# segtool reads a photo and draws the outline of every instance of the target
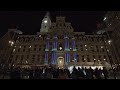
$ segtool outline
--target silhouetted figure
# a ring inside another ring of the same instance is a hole
[[[94,76],[94,70],[90,67],[89,71],[90,69],[90,79],[94,79],[93,74]]]
[[[78,69],[78,75],[79,79],[81,79],[85,78],[84,75],[83,70],[82,72],[82,68],[81,70],[79,66]]]
[[[96,79],[102,79],[100,77],[100,73],[97,67],[94,72]]]
[[[60,69],[58,79],[69,79],[67,73],[65,72],[63,71],[65,70]]]
[[[108,72],[106,68],[104,66],[103,68],[103,72],[105,79],[108,79]]]

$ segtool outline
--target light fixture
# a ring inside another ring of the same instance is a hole
[[[86,51],[88,50],[87,48]]]
[[[94,60],[96,60],[95,57]]]
[[[11,43],[11,41],[8,42]]]
[[[85,47],[87,46],[86,44]]]
[[[100,47],[103,48],[103,46]]]
[[[41,37],[41,35],[38,36]]]
[[[15,52],[15,49],[13,49],[13,52]]]
[[[28,61],[25,62],[28,63]]]
[[[109,45],[111,42],[111,40],[108,40]]]
[[[45,20],[44,23],[47,23],[47,20]]]
[[[62,50],[62,47],[58,48],[61,50]]]
[[[18,47],[21,48],[21,46]]]
[[[107,18],[105,16],[103,20],[105,21]]]
[[[106,60],[105,58],[104,60]]]
[[[32,46],[28,47],[31,48],[31,47]]]

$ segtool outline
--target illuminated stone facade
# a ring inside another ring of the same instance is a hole
[[[3,45],[2,49],[0,53],[1,55],[1,61],[3,61],[3,58],[6,53],[2,51],[2,50],[6,49],[9,51],[9,52],[10,58],[8,58],[4,59],[6,63],[8,63],[17,66],[27,65],[31,66],[50,65],[54,65],[59,66],[62,68],[66,66],[72,65],[83,66],[87,66],[87,65],[91,66],[97,63],[102,66],[105,61],[109,63],[111,62],[109,62],[108,53],[113,62],[114,60],[114,59],[111,54],[111,51],[106,35],[86,35],[85,32],[74,32],[74,30],[71,24],[65,21],[65,17],[63,17],[59,16],[61,17],[56,17],[56,22],[52,22],[45,32],[43,31],[37,32],[37,34],[35,35],[26,35],[18,33],[15,33],[16,30],[10,31],[13,32],[17,35],[12,38],[6,38],[6,44]],[[10,41],[14,42],[12,46],[11,45]],[[10,47],[11,48],[10,50],[6,47]]]
[[[112,41],[113,49],[113,54],[118,65],[120,62],[120,11],[108,11],[105,16],[104,20],[106,23],[106,27],[107,25],[106,30],[108,32],[109,36]]]

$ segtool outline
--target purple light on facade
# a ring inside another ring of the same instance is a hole
[[[74,62],[76,62],[76,53],[74,53]]]
[[[65,54],[65,58],[64,62],[66,65],[66,52]]]

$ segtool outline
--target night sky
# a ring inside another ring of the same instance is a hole
[[[12,25],[23,24],[23,25],[22,29],[23,33],[32,34],[38,32],[39,32],[41,25],[42,20],[47,11],[0,11],[0,36],[4,35],[7,31],[9,26],[10,27]],[[92,32],[97,30],[97,24],[101,22],[102,22],[103,19],[106,12],[107,11],[48,11],[50,12],[51,20],[54,21],[55,21],[55,17],[58,16],[65,16],[67,22],[71,22],[72,25],[74,29],[74,31],[83,32]]]

